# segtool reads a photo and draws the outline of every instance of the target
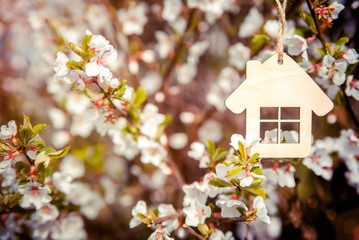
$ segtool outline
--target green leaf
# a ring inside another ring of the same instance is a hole
[[[42,140],[35,140],[37,141],[32,141],[30,142],[30,146],[35,146],[40,148],[40,149],[45,147],[45,142]]]
[[[23,114],[23,125],[21,125],[25,128],[29,128],[32,129],[31,121],[30,117],[25,114]]]
[[[133,100],[133,104],[135,107],[139,107],[145,102],[147,98],[147,94],[145,90],[143,89],[145,88],[139,87],[138,87],[134,95]]]
[[[251,40],[251,41],[250,45],[252,50],[256,53],[260,51],[263,47],[270,39],[267,35],[263,34],[255,34]]]
[[[259,166],[255,166],[257,167],[251,167],[253,168],[249,171],[258,175],[263,175],[262,170]]]
[[[223,148],[218,148],[215,153],[213,159],[216,162],[218,162],[226,158],[228,154],[228,151]]]
[[[86,55],[86,52],[79,46],[71,42],[66,41],[67,46],[74,52],[78,55],[82,57],[84,55]]]
[[[0,153],[2,154],[10,152],[13,152],[17,149],[15,148],[9,143],[4,140],[0,139]]]
[[[209,183],[210,184],[217,187],[231,187],[233,186],[229,183],[221,179],[217,178],[210,180]]]
[[[152,211],[150,211],[149,215],[150,213],[150,218],[153,218],[151,219],[156,218],[158,217],[158,213],[159,213],[157,208]]]
[[[121,98],[124,94],[126,90],[127,86],[127,80],[123,80],[118,87],[113,90],[113,93],[114,97],[119,98]]]
[[[70,61],[66,62],[66,66],[70,69],[75,70],[83,70],[86,63],[85,61],[78,61],[68,60]]]
[[[347,37],[342,37],[336,42],[336,46],[341,47],[345,44],[349,42],[350,39]]]
[[[258,159],[260,155],[259,153],[254,153],[248,160],[249,163],[256,164],[260,162],[256,159]]]
[[[165,120],[159,125],[156,137],[159,138],[161,137],[159,136],[162,136],[165,131],[166,127],[170,124],[172,120],[172,116],[170,114],[166,114],[165,116]]]
[[[227,176],[225,177],[229,178],[232,178],[239,174],[242,170],[243,169],[242,166],[239,166],[235,168],[228,172]]]
[[[349,38],[347,37],[342,37],[336,42],[336,46],[334,48],[333,53],[333,57],[335,58],[342,53],[341,48],[342,50],[343,45],[349,42]]]
[[[254,178],[254,180],[250,186],[251,188],[255,188],[259,187],[262,183],[264,179],[262,178]]]
[[[93,170],[100,171],[103,169],[105,150],[105,148],[103,144],[99,144],[93,145],[94,144],[88,145],[86,145],[81,148],[79,148],[79,147],[72,151],[72,154],[81,160],[86,164],[86,166]]]
[[[250,188],[244,188],[242,189],[256,196],[259,196],[263,198],[264,199],[266,199],[266,193],[263,188],[258,187],[254,188],[248,187]]]
[[[34,137],[38,134],[44,129],[48,128],[50,126],[46,124],[38,124],[39,125],[35,125],[33,128],[33,136],[31,137]]]
[[[206,141],[206,143],[205,143],[210,157],[212,157],[215,151],[215,143],[214,145],[213,141],[208,141],[210,140]]]
[[[19,131],[18,130],[19,136],[19,140],[21,144],[25,146],[31,139],[33,135],[33,131],[29,128],[27,128],[22,125],[21,124]]]
[[[70,146],[65,147],[64,149],[53,152],[46,154],[52,159],[56,159],[61,158],[67,155],[68,152],[70,148]]]
[[[238,142],[240,157],[241,155],[242,159],[246,160],[246,158],[247,158],[245,145],[241,142]]]
[[[93,35],[88,34],[84,36],[82,40],[82,46],[81,46],[84,51],[87,52],[91,50],[89,44],[90,40],[91,42],[92,36]]]
[[[144,220],[148,218],[143,214],[139,213],[138,212],[136,216],[142,220]]]
[[[317,49],[319,50],[318,51],[320,55],[324,57],[327,53],[326,54],[326,50],[322,47]]]
[[[199,224],[197,227],[197,228],[203,237],[207,239],[210,233],[210,231],[209,227],[205,224]]]

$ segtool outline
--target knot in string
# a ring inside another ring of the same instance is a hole
[[[276,0],[279,12],[279,24],[277,38],[277,47],[278,59],[278,63],[281,64],[283,63],[283,38],[285,26],[285,13],[287,2],[287,0],[283,0],[283,4],[280,3],[280,0]]]

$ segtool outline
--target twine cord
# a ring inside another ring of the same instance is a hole
[[[283,40],[285,25],[285,13],[287,2],[287,0],[283,0],[283,4],[280,3],[280,0],[276,0],[279,12],[279,24],[277,38],[277,47],[278,59],[278,63],[281,64],[283,63]]]

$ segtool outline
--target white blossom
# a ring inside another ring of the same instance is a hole
[[[351,48],[350,50],[349,48],[343,56],[347,61],[350,64],[355,64],[359,62],[359,55],[354,48]]]
[[[331,180],[333,173],[332,169],[333,161],[332,159],[327,152],[323,149],[318,148],[320,149],[313,148],[312,151],[311,155],[307,157],[303,160],[303,164],[310,169],[317,175],[322,177],[327,180]]]
[[[147,5],[143,3],[139,3],[137,4],[133,4],[127,9],[121,9],[117,12],[117,16],[119,20],[122,25],[122,30],[124,34],[129,35],[135,34],[139,35],[143,33],[143,29],[145,24],[147,23],[148,19],[146,15],[147,9]]]
[[[87,239],[87,234],[84,228],[84,224],[83,219],[79,216],[75,214],[70,214],[64,218],[60,219],[57,224],[53,227],[51,233],[51,237],[54,239],[67,239],[80,240]]]
[[[264,201],[262,197],[258,196],[253,200],[253,208],[256,209],[257,212],[256,213],[257,219],[266,223],[269,224],[271,223],[270,219],[267,213],[268,212],[264,203]]]
[[[186,216],[185,221],[186,225],[196,227],[200,224],[204,224],[206,218],[210,217],[211,213],[211,208],[201,203],[196,200],[192,201],[194,202],[191,202],[190,206],[184,208],[183,211]]]
[[[351,75],[347,77],[345,93],[347,96],[351,96],[358,101],[359,101],[359,81],[354,79],[353,75]]]
[[[138,216],[138,214],[145,215],[146,217],[147,211],[147,206],[146,202],[142,201],[138,201],[136,205],[132,210],[132,212],[131,212],[133,217],[130,222],[129,227],[132,228],[136,227],[142,223],[142,221]]]
[[[220,141],[223,137],[222,126],[219,122],[211,119],[207,120],[206,120],[198,130],[198,135],[201,142],[204,142],[208,140],[212,141],[216,143]]]
[[[85,167],[84,162],[72,155],[66,155],[62,160],[60,164],[60,171],[67,174],[68,175],[74,179],[83,177],[85,173]]]
[[[241,25],[239,29],[239,37],[244,38],[252,36],[260,29],[264,22],[264,18],[263,17],[256,7],[252,7],[249,12],[247,16],[245,17],[244,21]]]
[[[241,43],[237,43],[234,45],[229,47],[228,51],[229,55],[229,63],[237,68],[237,69],[242,70],[245,68],[247,62],[250,58],[250,49]]]
[[[167,152],[164,148],[160,143],[143,136],[138,137],[138,147],[141,151],[141,162],[146,164],[151,163],[156,166],[160,166],[162,162],[167,156]]]
[[[193,182],[192,184],[188,185],[184,185],[182,188],[185,194],[183,201],[183,205],[187,206],[194,202],[199,202],[197,203],[205,204],[207,200],[208,196],[207,194],[206,187],[202,185],[197,182]]]
[[[165,0],[163,1],[164,7],[162,12],[162,16],[166,21],[170,22],[174,22],[180,15],[182,8],[182,1],[180,0]]]
[[[226,232],[226,234],[225,234],[220,230],[217,227],[214,232],[213,231],[209,237],[209,240],[235,240],[235,239],[232,232],[230,231]]]
[[[242,201],[230,199],[226,199],[222,200],[218,200],[215,204],[221,208],[221,216],[224,218],[233,218],[240,217],[241,215],[237,208],[240,208],[247,212],[248,208],[247,207]]]
[[[299,55],[304,51],[308,49],[308,46],[306,41],[303,37],[296,34],[295,33],[292,37],[284,39],[283,43],[287,48],[289,54],[294,56],[298,56]]]
[[[240,134],[233,134],[231,137],[230,147],[231,145],[235,150],[239,150],[239,143],[243,144],[245,147],[245,148],[249,149],[258,143],[259,143],[260,140],[261,139],[253,135],[248,134],[247,136],[246,134],[246,139]]]
[[[176,211],[173,206],[174,205],[168,204],[160,204],[158,207],[158,217],[165,217],[176,213]],[[166,230],[170,233],[178,228],[179,224],[178,218],[174,218],[163,222],[162,225]]]
[[[52,221],[57,219],[60,214],[59,211],[56,206],[49,204],[45,204],[39,209],[35,212],[31,214],[31,220],[36,221],[34,222],[44,223],[48,221]]]
[[[16,124],[14,120],[10,120],[7,125],[2,125],[0,129],[0,139],[5,140],[9,139],[14,136],[15,136],[17,132],[17,128]]]
[[[343,84],[346,78],[345,72],[347,68],[347,62],[345,61],[336,61],[332,56],[328,55],[325,55],[323,59],[321,68],[320,68],[318,72],[318,76],[323,79],[330,79],[332,78],[333,83],[339,86],[339,85]]]
[[[166,228],[164,229],[158,229],[158,228],[149,236],[148,240],[155,240],[159,239],[164,240],[174,240],[174,238],[172,238],[171,239],[170,234]]]
[[[47,203],[51,202],[51,197],[48,195],[52,192],[51,191],[48,186],[42,186],[40,183],[36,182],[29,182],[27,183],[19,186],[18,189],[19,193],[23,195],[21,200],[20,201],[20,206],[23,208],[30,208],[34,206],[37,210],[39,209]]]
[[[207,168],[207,164],[210,162],[210,159],[206,150],[206,148],[204,144],[199,142],[193,142],[190,146],[190,151],[188,152],[188,156],[196,160],[199,160],[200,162],[200,168]]]

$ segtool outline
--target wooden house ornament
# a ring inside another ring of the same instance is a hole
[[[290,57],[284,54],[282,65],[277,62],[278,56],[274,55],[267,60],[262,65],[260,61],[254,60],[248,61],[246,67],[246,80],[226,99],[225,104],[231,111],[237,114],[243,112],[246,108],[246,133],[263,139],[263,131],[272,129],[263,129],[267,126],[271,126],[278,131],[275,131],[277,142],[267,143],[260,143],[252,148],[252,152],[258,152],[264,158],[282,158],[305,157],[309,155],[311,146],[312,110],[316,115],[323,116],[333,109],[333,103],[321,89],[301,67]],[[293,125],[297,125],[299,135],[296,143],[288,143],[281,141],[283,132]],[[273,114],[269,117],[265,117],[266,111]],[[288,116],[287,111],[293,113]]]

